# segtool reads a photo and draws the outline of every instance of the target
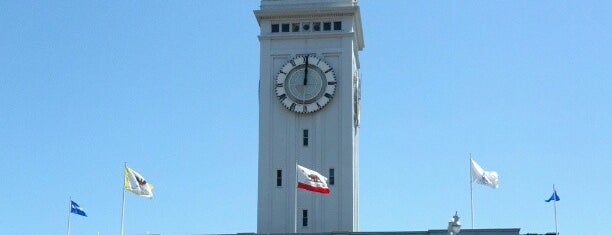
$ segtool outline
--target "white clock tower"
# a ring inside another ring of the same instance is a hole
[[[358,230],[358,138],[360,89],[358,52],[364,48],[360,12],[356,0],[261,0],[261,9],[254,12],[260,27],[259,133],[258,194],[258,233],[308,233]],[[326,195],[296,189],[296,163],[327,176],[330,193]]]

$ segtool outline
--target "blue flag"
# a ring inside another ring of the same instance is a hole
[[[78,204],[71,200],[71,213],[72,213],[87,217],[86,213],[83,210]]]
[[[556,192],[556,190],[554,190],[553,195],[552,193],[551,197],[547,200],[544,201],[548,202],[555,200],[553,201],[559,201],[560,199]]]

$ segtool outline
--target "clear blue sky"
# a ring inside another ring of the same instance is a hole
[[[119,234],[124,161],[155,185],[153,200],[126,195],[125,234],[160,233],[164,234],[231,233],[256,231],[259,45],[257,38],[259,28],[252,12],[259,7],[259,1],[210,1],[179,2],[85,1],[0,1],[0,235],[65,234],[69,195],[85,209],[89,218],[72,216],[72,234]],[[543,202],[551,195],[553,182],[562,200],[558,203],[559,230],[563,234],[608,234],[612,216],[612,169],[612,4],[608,1],[483,1],[453,2],[361,0],[361,6],[366,47],[362,53],[362,116],[360,158],[360,231],[385,231],[442,229],[457,209],[465,228],[470,224],[468,152],[486,169],[500,172],[500,189],[474,185],[476,228],[520,227],[522,233],[554,231],[553,204]]]

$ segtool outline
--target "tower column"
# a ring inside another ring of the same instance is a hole
[[[298,232],[358,231],[358,140],[356,118],[359,99],[355,98],[358,93],[355,76],[359,73],[358,53],[363,47],[360,15],[356,0],[262,0],[260,9],[254,12],[260,28],[259,128],[258,233],[292,233],[296,227]],[[331,192],[327,195],[298,190],[296,198],[295,166],[296,160],[303,166],[320,173],[329,179],[333,178],[334,182],[327,181]]]

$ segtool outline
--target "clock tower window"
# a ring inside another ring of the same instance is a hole
[[[288,33],[313,32],[328,31],[342,31],[342,21],[326,21],[322,22],[292,22],[278,23],[274,23],[270,25],[270,32],[273,33],[281,33],[279,32]]]
[[[280,169],[276,171],[276,185],[277,187],[281,187],[282,185],[282,169],[281,171]]]
[[[324,22],[323,25],[323,31],[330,31],[331,29],[331,22]]]
[[[313,30],[316,31],[321,31],[321,22],[313,22]]]
[[[282,32],[289,32],[289,24],[287,23],[285,23],[281,25],[281,28]]]
[[[303,132],[303,146],[308,146],[309,144],[309,133],[308,129],[304,129]]]
[[[299,32],[300,30],[300,23],[292,23],[292,32]]]
[[[308,210],[303,210],[302,217],[302,226],[306,227],[307,225],[308,227]]]
[[[341,21],[338,21],[334,22],[334,30],[342,30],[342,23]]]

